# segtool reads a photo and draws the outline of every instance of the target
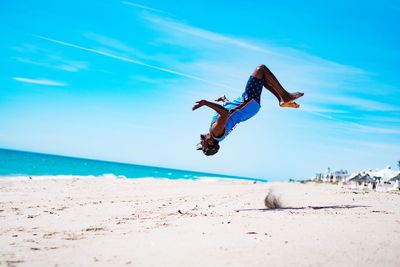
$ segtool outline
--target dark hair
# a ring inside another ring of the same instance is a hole
[[[204,148],[202,150],[205,155],[210,156],[214,155],[215,154],[219,151],[220,148],[218,140],[217,142],[215,139],[213,145],[210,145],[206,148],[202,147]]]

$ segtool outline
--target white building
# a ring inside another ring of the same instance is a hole
[[[394,177],[400,174],[400,171],[395,171],[389,166],[388,166],[385,168],[380,170],[370,171],[366,172],[372,177],[376,177],[383,182],[388,182]]]
[[[345,181],[346,178],[349,177],[349,174],[347,170],[331,171],[332,170],[328,167],[324,173],[318,173],[316,174],[314,179],[315,181],[332,182],[341,182]]]
[[[349,178],[349,174],[347,170],[342,170],[342,169],[338,171],[335,171],[333,175],[334,176],[334,180],[338,182],[342,182],[345,181],[348,176]]]

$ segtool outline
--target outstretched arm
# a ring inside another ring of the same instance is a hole
[[[206,100],[199,100],[201,101],[197,101],[195,105],[192,108],[193,111],[203,106],[206,106],[216,111],[221,117],[226,118],[227,118],[228,114],[228,110],[227,110],[222,106],[218,104],[211,102],[210,102]]]
[[[192,108],[192,110],[195,110],[203,106],[206,106],[216,111],[220,115],[217,120],[213,123],[211,131],[214,136],[221,136],[224,134],[225,130],[225,126],[228,119],[228,110],[218,104],[210,102],[206,100],[201,100],[196,102],[196,103]]]

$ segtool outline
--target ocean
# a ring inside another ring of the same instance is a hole
[[[263,182],[267,180],[255,178],[234,176],[200,172],[139,165],[80,158],[21,151],[5,149],[0,149],[0,178],[21,177],[40,177],[56,176],[61,177],[69,176],[90,177],[123,178],[133,179],[138,178],[156,178],[179,179],[188,179],[192,180],[213,178],[211,179],[238,179]]]

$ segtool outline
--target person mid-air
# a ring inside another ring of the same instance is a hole
[[[209,131],[208,133],[200,135],[200,142],[197,147],[197,150],[202,150],[204,154],[208,156],[216,154],[220,148],[219,143],[226,138],[238,123],[248,120],[256,114],[260,108],[260,98],[263,87],[269,90],[278,99],[280,107],[286,107],[297,108],[300,106],[294,101],[305,94],[300,92],[290,93],[285,90],[271,71],[264,65],[259,65],[249,78],[244,92],[242,96],[233,101],[229,101],[224,95],[215,100],[217,102],[223,102],[222,106],[218,104],[204,100],[197,101],[192,108],[193,111],[203,106],[206,106],[218,112],[212,119]]]

